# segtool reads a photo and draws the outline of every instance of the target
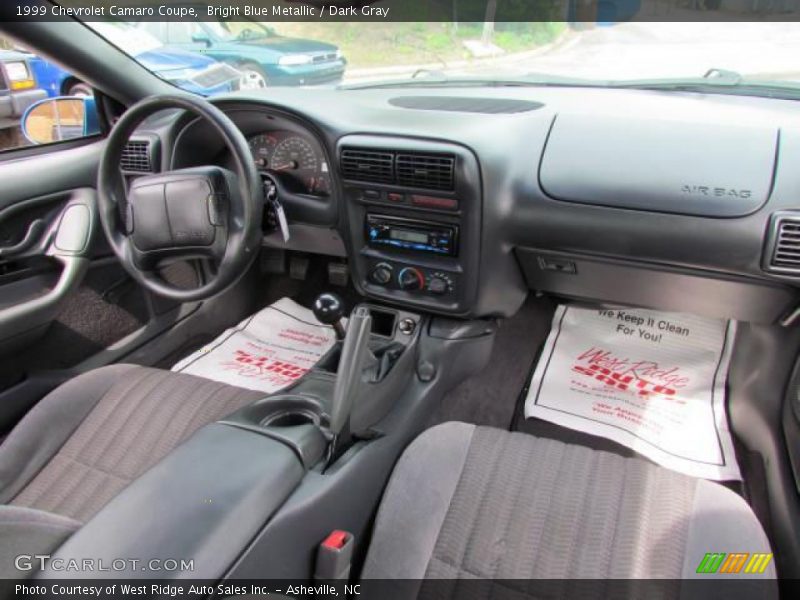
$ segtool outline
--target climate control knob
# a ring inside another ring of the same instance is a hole
[[[432,293],[437,295],[441,295],[446,293],[449,288],[449,284],[448,280],[442,277],[438,276],[434,276],[429,279],[428,286],[428,290]]]
[[[411,267],[406,267],[399,272],[397,281],[400,288],[407,291],[412,291],[423,290],[425,282],[423,274],[418,269]]]
[[[385,286],[392,280],[393,270],[391,265],[384,263],[380,263],[374,267],[370,273],[369,277],[372,282],[378,285]]]

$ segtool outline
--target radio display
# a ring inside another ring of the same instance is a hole
[[[429,237],[427,233],[423,233],[412,231],[392,228],[390,231],[390,238],[398,240],[421,244],[427,244],[429,240]]]
[[[365,232],[367,241],[370,246],[377,247],[392,248],[405,251],[429,253],[444,256],[457,256],[458,250],[457,240],[458,232],[458,225],[423,221],[391,216],[368,214],[365,221]]]

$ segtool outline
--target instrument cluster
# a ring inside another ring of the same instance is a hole
[[[331,192],[331,183],[328,163],[322,150],[315,141],[292,131],[277,130],[260,133],[249,138],[248,143],[258,170],[280,176],[283,181],[290,185],[298,192],[319,196],[328,196]]]

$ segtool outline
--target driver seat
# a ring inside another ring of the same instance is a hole
[[[95,369],[72,379],[50,393],[28,412],[0,446],[0,540],[0,578],[25,576],[14,568],[14,556],[48,554],[54,550],[121,491],[198,429],[264,396],[262,392],[248,390],[185,374],[127,364],[119,364]]]

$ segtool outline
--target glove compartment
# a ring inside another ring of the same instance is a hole
[[[717,123],[659,118],[624,117],[566,113],[555,116],[539,166],[539,180],[542,190],[553,199],[569,202],[710,217],[740,217],[754,212],[766,203],[772,190],[778,147],[778,129],[772,126]]]

